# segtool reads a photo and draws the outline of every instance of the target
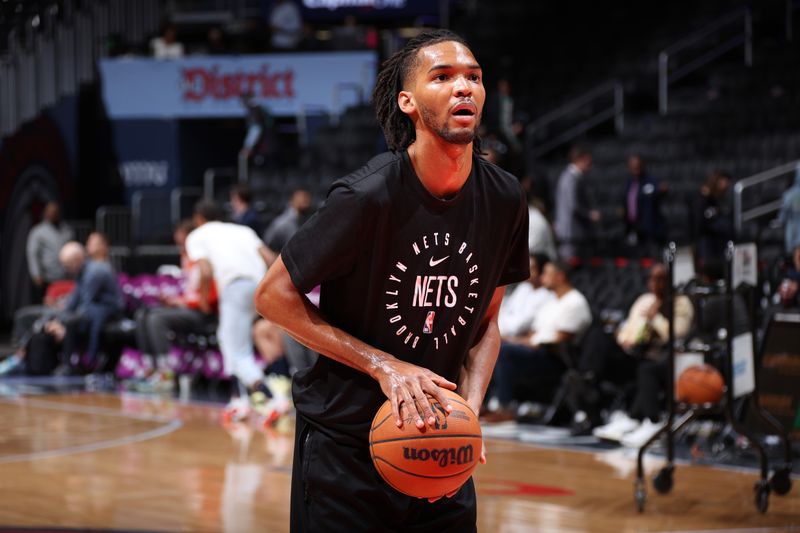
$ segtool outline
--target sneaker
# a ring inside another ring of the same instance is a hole
[[[21,374],[23,373],[23,358],[19,354],[15,353],[0,361],[0,376],[11,376]]]
[[[174,380],[174,373],[170,370],[158,370],[146,379],[136,383],[135,388],[138,392],[147,393],[169,393],[173,391],[175,387]]]
[[[637,429],[625,435],[621,441],[623,446],[631,448],[639,448],[652,438],[664,425],[660,423],[655,423],[646,418]]]
[[[264,378],[264,382],[274,397],[282,397],[291,398],[291,392],[292,382],[290,377],[284,375],[270,374]]]
[[[614,411],[611,415],[607,424],[597,427],[592,430],[592,435],[598,438],[616,442],[620,442],[626,435],[640,427],[640,422],[631,418],[624,411]]]
[[[249,400],[244,397],[235,397],[229,402],[223,411],[222,415],[224,423],[236,422],[240,422],[246,419],[249,415],[251,410]]]
[[[272,398],[267,398],[263,392],[257,391],[250,395],[250,404],[253,410],[261,418],[261,423],[265,426],[272,426],[283,416],[289,413],[291,409],[291,402],[286,396],[276,396]]]

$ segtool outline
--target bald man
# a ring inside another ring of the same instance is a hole
[[[76,278],[76,286],[66,301],[64,309],[57,318],[47,324],[45,330],[58,340],[63,341],[61,353],[61,364],[55,372],[59,374],[71,374],[75,372],[70,358],[81,340],[86,339],[88,356],[93,363],[96,359],[103,326],[122,312],[123,306],[122,296],[117,283],[116,276],[110,264],[106,261],[100,261],[89,258],[83,246],[79,242],[71,241],[64,245],[59,253],[59,260],[65,271]]]

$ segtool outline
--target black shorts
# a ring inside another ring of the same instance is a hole
[[[291,532],[296,533],[337,532],[406,532],[467,533],[476,531],[476,499],[473,481],[471,477],[452,498],[443,498],[433,503],[399,493],[384,481],[373,466],[367,445],[357,448],[337,443],[335,439],[314,427],[298,415],[297,422],[291,488]]]

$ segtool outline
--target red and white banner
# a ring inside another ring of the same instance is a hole
[[[377,68],[377,55],[373,52],[333,52],[236,56],[197,56],[176,60],[158,60],[150,58],[116,59],[103,60],[100,64],[104,100],[108,114],[113,119],[230,117],[244,115],[244,109],[239,99],[239,94],[250,93],[274,115],[294,115],[301,111],[339,113],[346,107],[370,99]]]

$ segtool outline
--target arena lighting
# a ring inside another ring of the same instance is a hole
[[[303,0],[304,7],[311,9],[325,8],[332,10],[341,8],[360,7],[370,7],[376,9],[398,9],[406,7],[406,0]]]

